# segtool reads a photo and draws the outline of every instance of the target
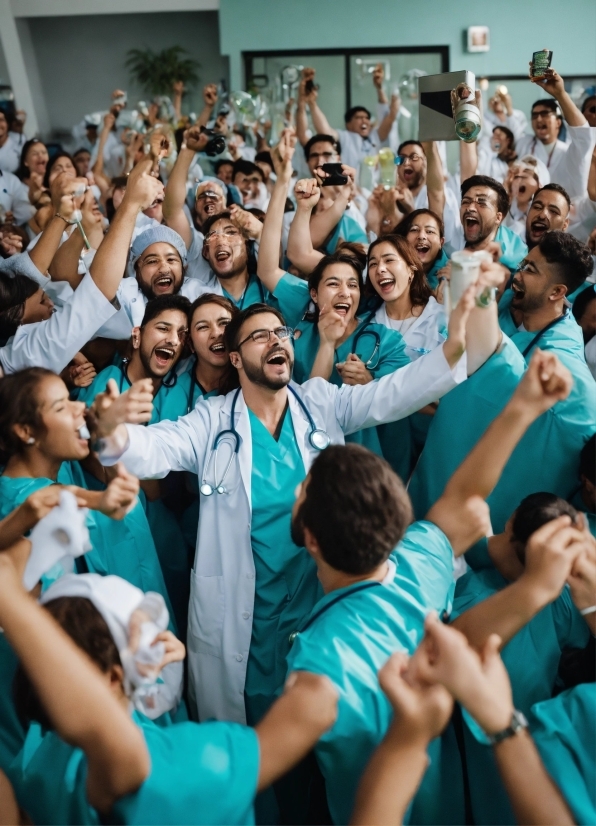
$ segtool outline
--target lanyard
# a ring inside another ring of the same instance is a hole
[[[549,330],[561,321],[567,318],[568,313],[564,311],[564,314],[553,320],[544,328],[537,333],[531,341],[529,345],[522,351],[522,356],[525,358],[532,348],[537,345],[543,335]]]
[[[557,147],[556,139],[551,151],[548,156],[548,160],[546,166],[548,170],[550,167],[551,161]],[[533,140],[531,153],[533,156],[536,148],[537,142],[536,136]]]
[[[243,310],[245,301],[246,295],[253,280],[253,276],[250,274],[244,291],[239,304],[236,305],[239,311]],[[264,289],[262,283],[258,277],[256,279],[260,295],[261,303],[266,303],[265,298]],[[235,303],[232,298],[232,303],[236,304]]]
[[[321,616],[332,607],[343,600],[358,592],[382,585],[381,581],[370,581],[361,584],[355,587],[350,590],[336,596],[309,618],[303,626],[299,630],[292,633],[289,638],[290,645],[292,645],[297,636],[305,631]]]

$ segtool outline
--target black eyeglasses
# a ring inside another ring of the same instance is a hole
[[[294,333],[294,329],[287,326],[281,326],[273,330],[260,329],[253,332],[237,345],[238,349],[245,343],[250,340],[256,343],[262,344],[267,343],[270,341],[272,335],[274,335],[281,341],[293,337]]]

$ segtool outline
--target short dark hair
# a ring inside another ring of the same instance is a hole
[[[89,150],[84,147],[80,147],[72,155],[73,159],[77,157],[79,155],[83,153],[91,154],[90,150]]]
[[[438,214],[429,208],[422,208],[414,210],[405,216],[393,231],[393,234],[406,237],[415,221],[422,215],[430,215],[438,225],[441,238],[444,238],[445,233],[443,220]]]
[[[208,217],[202,226],[202,232],[204,236],[206,236],[214,224],[221,220],[226,220],[231,221],[231,214],[229,210],[224,210],[224,211],[214,214]]]
[[[231,159],[227,158],[222,158],[224,159],[220,159],[214,163],[214,169],[217,174],[221,167],[225,165],[229,165],[233,167],[235,162]]]
[[[254,163],[242,158],[234,162],[233,169],[233,178],[239,173],[246,175],[251,175],[256,172],[263,179],[263,171]]]
[[[173,294],[171,295],[165,295],[154,298],[148,301],[140,327],[142,329],[150,322],[158,316],[167,311],[179,311],[185,315],[189,324],[191,303],[188,298],[179,294]]]
[[[559,105],[557,101],[553,98],[543,98],[535,101],[532,105],[531,110],[538,106],[543,106],[556,114],[556,116],[562,119],[562,113]]]
[[[266,163],[273,169],[274,165],[270,151],[267,150],[256,153],[255,158],[255,163],[260,162]]]
[[[533,533],[545,524],[564,515],[569,515],[575,524],[578,514],[576,509],[564,499],[549,492],[538,492],[526,496],[519,504],[514,514],[512,524],[512,532],[514,539],[525,545]]]
[[[511,148],[515,146],[515,137],[512,131],[507,127],[503,125],[499,124],[494,126],[492,132],[493,134],[498,129],[504,133],[508,139],[510,143]]]
[[[596,103],[596,95],[590,95],[583,101],[581,109],[582,114],[584,114],[589,104],[593,102]]]
[[[367,574],[384,562],[403,536],[413,517],[412,507],[404,484],[386,461],[359,444],[333,445],[319,454],[310,468],[304,501],[300,506],[297,517],[303,528],[308,528],[316,539],[325,561],[335,569],[353,575]]]
[[[274,307],[263,303],[256,303],[238,313],[226,327],[224,334],[224,342],[228,352],[236,352],[240,339],[240,332],[243,325],[249,318],[259,314],[272,313],[279,319],[281,325],[285,325],[286,323],[282,313]]]
[[[27,276],[19,274],[13,276],[0,272],[0,344],[5,344],[7,340],[14,336],[22,321],[24,310],[25,302],[40,289],[40,285],[35,281]]]
[[[371,118],[371,113],[366,107],[362,106],[353,106],[345,112],[344,119],[346,124],[359,112],[363,111],[367,114],[368,118]]]
[[[228,299],[221,295],[213,293],[204,293],[193,301],[189,309],[189,321],[192,321],[195,311],[200,307],[209,304],[216,304],[229,312],[233,319],[239,311],[237,307]]]
[[[404,148],[410,145],[418,146],[422,151],[425,156],[424,148],[420,142],[416,140],[411,139],[409,140],[402,141],[398,147],[397,151],[397,155],[401,154]]]
[[[592,272],[594,265],[590,249],[571,234],[558,230],[552,230],[544,233],[538,244],[540,251],[548,263],[556,265],[562,282],[567,288],[567,295],[571,294],[581,286]]]
[[[115,665],[122,665],[118,650],[106,621],[90,600],[82,597],[61,597],[47,603],[44,607],[81,650],[87,654],[101,672],[106,673]],[[33,721],[39,722],[44,728],[51,730],[53,726],[25,670],[19,664],[13,682],[13,699],[18,717],[26,727]]]
[[[581,291],[574,301],[572,309],[573,316],[579,323],[584,313],[591,302],[596,300],[596,285],[590,285],[590,286]]]
[[[592,484],[596,485],[596,433],[594,433],[582,448],[580,455],[580,460],[579,475],[587,478]]]
[[[14,426],[18,424],[30,426],[34,430],[42,429],[42,420],[37,392],[38,385],[45,379],[55,375],[52,371],[39,367],[30,367],[4,377],[0,379],[0,465],[5,465],[11,457],[19,452],[23,448],[22,440],[14,433]]]
[[[461,197],[463,198],[469,189],[475,186],[482,186],[490,188],[497,194],[497,210],[505,217],[509,210],[510,203],[508,194],[503,185],[492,177],[483,175],[473,175],[465,180],[461,185]]]
[[[546,191],[553,191],[561,194],[566,201],[570,210],[571,206],[571,200],[569,195],[565,189],[560,185],[556,183],[550,183],[541,187],[535,192],[532,200],[535,200],[541,192]]]
[[[308,161],[313,145],[320,142],[330,143],[333,147],[336,153],[340,155],[341,153],[341,146],[339,140],[328,134],[316,134],[307,141],[303,148],[305,159]]]

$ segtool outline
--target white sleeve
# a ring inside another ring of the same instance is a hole
[[[208,261],[202,256],[203,241],[204,237],[202,233],[195,229],[191,224],[191,230],[192,240],[187,252],[187,269],[186,274],[189,279],[195,279],[200,282],[213,292],[219,292],[217,279],[212,271]]]
[[[14,183],[11,179],[8,190],[11,197],[11,210],[14,216],[15,222],[18,225],[24,224],[32,218],[35,214],[36,210],[29,200],[29,189],[15,176],[10,176],[14,179]]]
[[[121,460],[129,472],[143,479],[156,478],[163,478],[171,471],[187,471],[201,474],[203,468],[198,465],[205,455],[209,431],[209,410],[206,402],[199,402],[196,408],[176,421],[164,421],[150,426],[136,425],[126,425],[129,438],[127,448],[118,455],[107,448],[98,454],[101,463],[106,466],[112,466]]]
[[[516,110],[514,109],[511,116],[507,116],[506,121],[506,126],[510,129],[514,136],[516,142],[523,136],[528,125],[526,115],[520,110]]]
[[[596,140],[596,128],[586,125],[567,128],[570,139],[569,147],[551,177],[552,181],[559,184],[565,188],[571,198],[580,197],[586,194],[592,154]]]
[[[31,324],[21,325],[16,333],[0,351],[0,360],[6,373],[11,373],[33,366],[41,366],[59,373],[66,367],[77,352],[91,339],[94,334],[117,310],[98,288],[90,275],[86,275],[70,300],[59,308],[49,319]]]
[[[444,189],[445,193],[445,203],[443,217],[445,232],[445,252],[449,255],[453,252],[463,249],[465,242],[460,216],[460,208],[455,195],[451,186],[446,184]]]
[[[439,399],[467,378],[467,360],[465,353],[454,368],[450,367],[443,353],[443,347],[439,346],[430,353],[376,381],[363,385],[343,385],[338,389],[335,399],[335,414],[341,428],[346,435],[365,428],[402,419],[419,410],[426,405]]]

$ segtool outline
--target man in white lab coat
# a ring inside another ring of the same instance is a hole
[[[315,583],[314,570],[295,571],[306,555],[279,531],[277,544],[262,539],[271,526],[263,526],[264,515],[269,517],[273,500],[280,501],[279,478],[290,492],[289,502],[277,514],[288,534],[294,487],[305,477],[315,456],[329,443],[343,444],[345,435],[361,429],[404,417],[446,394],[466,377],[466,325],[477,334],[474,346],[468,335],[467,369],[476,369],[494,350],[500,337],[495,305],[472,310],[474,287],[451,315],[449,338],[442,347],[378,381],[364,385],[336,387],[317,377],[300,386],[290,383],[294,358],[291,334],[278,311],[265,305],[252,305],[229,324],[226,330],[226,343],[241,386],[226,395],[203,400],[186,417],[146,427],[120,423],[148,421],[152,396],[136,386],[119,398],[115,385],[96,401],[96,449],[103,464],[111,465],[120,460],[141,477],[162,478],[172,470],[185,470],[199,474],[201,502],[195,563],[191,576],[188,640],[191,710],[201,721],[212,717],[243,722],[266,707],[266,701],[283,682],[283,666],[289,646],[285,617],[311,610],[301,585],[310,576]],[[263,618],[255,608],[264,588],[273,593],[271,569],[264,564],[286,543],[288,547],[288,560],[277,559],[276,583],[283,581],[288,590],[274,593],[268,615],[279,617],[279,625],[271,632],[272,648],[262,636]],[[249,703],[250,664],[254,646],[261,647],[260,680],[267,684],[253,704]],[[269,675],[282,671],[279,685]],[[299,592],[301,601],[298,612],[293,596]],[[271,477],[266,477],[269,453],[271,457]],[[288,622],[294,629],[298,617],[293,615]],[[310,604],[316,599],[315,589],[310,589]],[[291,462],[295,475],[286,473]],[[495,282],[503,275],[492,273]]]

